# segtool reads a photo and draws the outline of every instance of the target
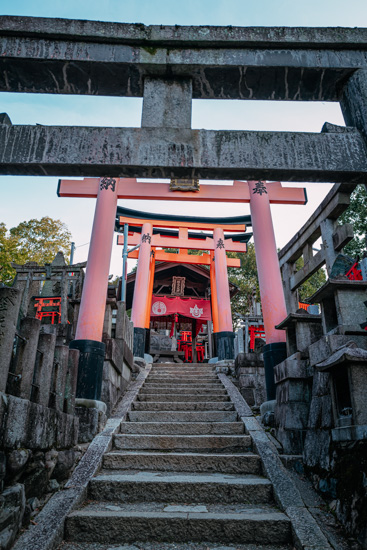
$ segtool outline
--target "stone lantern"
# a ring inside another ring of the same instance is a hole
[[[367,439],[367,351],[358,347],[355,342],[350,341],[345,345],[337,350],[326,360],[316,365],[317,369],[322,372],[329,372],[331,377],[331,388],[334,423],[335,428],[332,431],[332,439],[336,442],[346,442]]]

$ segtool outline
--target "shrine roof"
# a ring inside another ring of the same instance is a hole
[[[232,233],[224,236],[225,239],[231,239],[235,242],[247,243],[252,237],[254,233]],[[156,234],[169,237],[178,237],[179,233],[178,230],[173,230],[153,227],[153,235],[157,235]],[[212,233],[202,232],[194,232],[190,231],[189,235],[190,237],[199,240],[206,240],[207,237],[212,237]],[[129,226],[129,232],[137,233],[141,233],[143,227]]]
[[[115,222],[116,231],[119,231],[120,226],[119,221],[119,217],[122,216],[140,219],[151,220],[160,221],[176,221],[184,223],[188,223],[192,222],[197,223],[201,222],[204,223],[214,223],[220,226],[225,230],[225,225],[239,225],[244,224],[251,226],[252,224],[250,215],[246,215],[233,217],[201,217],[176,215],[162,214],[158,214],[149,212],[145,212],[129,209],[118,205],[116,213],[116,224]]]

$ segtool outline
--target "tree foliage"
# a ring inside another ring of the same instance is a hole
[[[350,204],[347,210],[340,216],[339,220],[340,224],[350,223],[353,225],[354,233],[354,239],[344,247],[344,254],[348,255],[355,258],[357,255],[361,256],[366,249],[367,221],[367,193],[365,185],[358,185],[350,197]]]
[[[259,286],[256,261],[255,249],[253,243],[247,243],[247,254],[232,252],[227,252],[227,256],[233,258],[239,258],[241,261],[241,268],[228,268],[228,274],[229,280],[239,288],[239,293],[231,299],[232,316],[234,323],[237,324],[239,319],[237,315],[246,315],[250,313],[253,300],[253,296],[259,303],[260,299]]]
[[[17,226],[12,228],[8,232],[4,223],[0,223],[0,281],[6,284],[10,284],[14,278],[15,272],[11,266],[11,262],[22,264],[31,261],[37,262],[41,265],[52,262],[57,252],[62,251],[67,259],[70,254],[71,244],[71,234],[65,224],[59,220],[55,220],[49,217],[44,217],[39,220],[34,219],[22,222]]]
[[[305,302],[309,298],[325,283],[327,279],[326,275],[325,270],[321,268],[316,272],[304,283],[298,288],[298,297],[300,302]],[[304,264],[303,258],[301,256],[296,263],[296,269],[298,270],[302,268]]]

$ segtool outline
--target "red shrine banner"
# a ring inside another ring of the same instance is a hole
[[[185,299],[178,297],[158,297],[153,295],[152,300],[151,317],[160,316],[164,316],[178,314],[201,321],[206,321],[211,320],[211,311],[210,300],[189,298]]]

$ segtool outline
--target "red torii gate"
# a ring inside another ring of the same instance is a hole
[[[162,220],[158,214],[152,219],[138,212],[141,217],[119,216],[119,225],[129,225],[129,245],[140,245],[131,318],[134,325],[134,355],[144,356],[146,333],[149,327],[155,261],[159,260],[184,263],[188,257],[191,263],[210,265],[212,298],[213,325],[219,359],[234,358],[232,317],[231,310],[227,269],[227,265],[240,267],[240,260],[227,258],[226,251],[246,253],[246,242],[240,242],[247,239],[245,233],[237,234],[238,231],[246,232],[246,224],[222,224],[218,218],[217,223],[206,219],[199,222],[186,220],[182,217],[167,216]],[[181,252],[188,249],[207,250],[211,253],[203,256],[194,256]],[[204,235],[197,238],[199,234],[189,235],[189,230],[199,230],[213,232],[213,236]],[[158,247],[180,249],[178,254],[155,250]],[[160,234],[166,228],[178,230],[174,237]],[[124,235],[119,235],[117,241],[119,245],[124,245]],[[224,231],[232,233],[236,232],[233,238],[224,235]],[[141,234],[131,231],[131,229],[141,228]],[[154,251],[152,256],[152,247]]]
[[[139,182],[134,178],[86,178],[82,180],[59,180],[58,197],[84,197],[97,198],[86,274],[75,340],[69,345],[80,350],[81,354],[80,365],[87,372],[79,375],[89,382],[78,396],[99,399],[103,365],[104,345],[101,341],[110,258],[112,246],[117,199],[166,200],[250,203],[261,297],[267,345],[283,348],[285,357],[285,337],[282,331],[278,331],[274,328],[287,316],[270,209],[270,204],[306,204],[307,200],[304,188],[283,188],[280,182],[266,183],[262,181],[236,182],[231,186],[225,185],[202,185],[200,191],[171,191],[168,184],[152,182]],[[267,382],[268,400],[274,397],[274,385],[270,390]],[[219,237],[215,235],[213,239],[217,242]]]

